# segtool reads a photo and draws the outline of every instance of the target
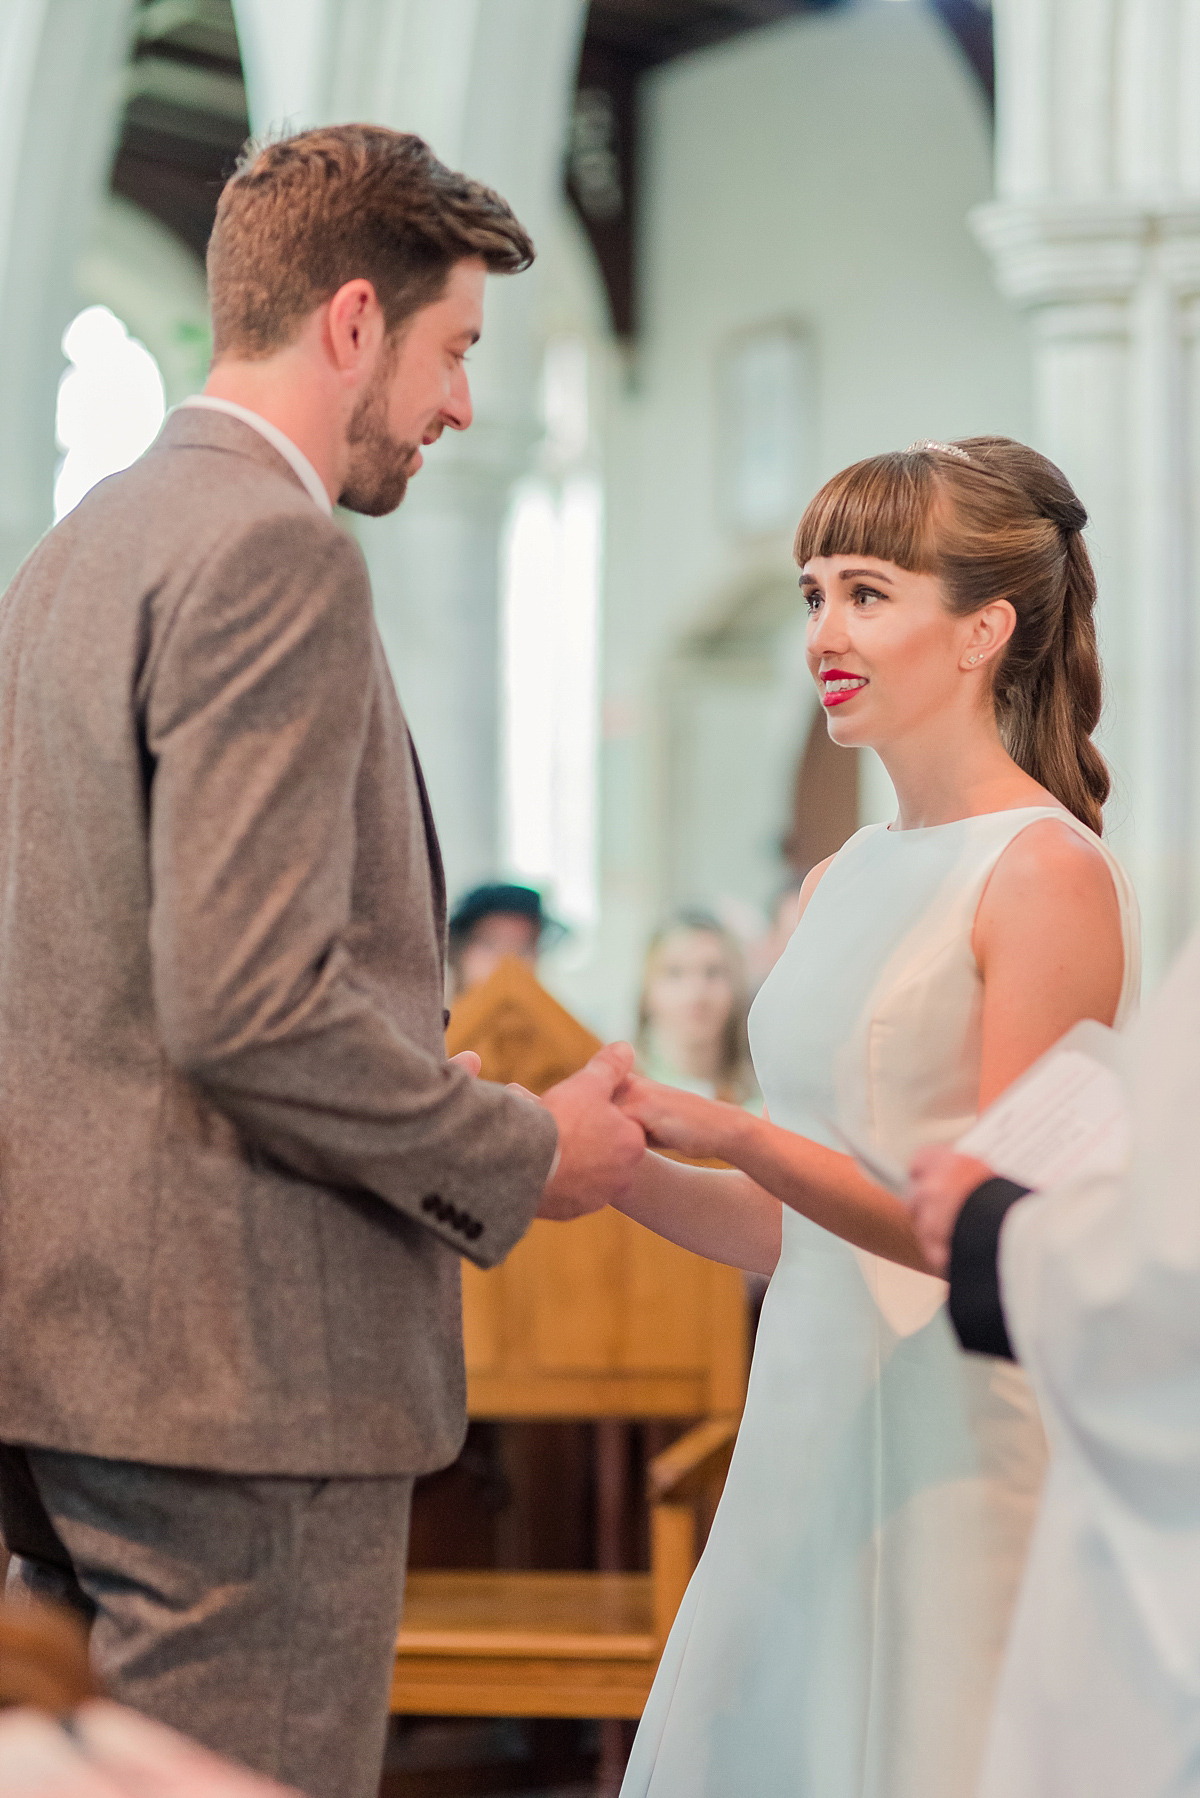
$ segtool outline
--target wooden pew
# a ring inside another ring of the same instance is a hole
[[[617,1212],[607,1210],[569,1225],[537,1222],[501,1267],[486,1273],[464,1264],[464,1324],[470,1416],[482,1419],[660,1419],[693,1426],[649,1465],[650,1573],[411,1572],[391,1694],[393,1711],[442,1715],[634,1718],[640,1716],[664,1643],[697,1557],[699,1523],[715,1506],[730,1458],[745,1393],[747,1362],[746,1306],[741,1275],[663,1241]],[[483,1075],[540,1091],[574,1071],[599,1045],[517,962],[508,962],[456,1006],[447,1036],[449,1053],[471,1047],[483,1056]]]

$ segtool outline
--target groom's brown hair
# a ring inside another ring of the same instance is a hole
[[[215,357],[264,358],[293,340],[306,317],[348,281],[361,277],[371,281],[391,335],[416,311],[440,298],[453,265],[467,258],[480,258],[490,273],[517,273],[531,265],[534,245],[506,202],[493,190],[444,166],[418,136],[360,124],[321,128],[264,144],[251,141],[221,195],[207,256]]]

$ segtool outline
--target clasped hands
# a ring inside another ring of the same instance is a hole
[[[540,1102],[554,1114],[559,1131],[559,1161],[545,1189],[538,1215],[558,1219],[577,1217],[629,1198],[646,1148],[667,1148],[700,1160],[722,1156],[730,1125],[745,1117],[739,1109],[667,1087],[633,1073],[634,1052],[627,1043],[614,1043],[599,1051],[581,1071],[544,1094]]]
[[[754,1121],[740,1107],[660,1084],[633,1072],[634,1052],[630,1044],[617,1042],[600,1050],[585,1067],[535,1100],[553,1114],[559,1131],[559,1156],[543,1193],[538,1216],[561,1220],[583,1216],[629,1197],[647,1147],[665,1149],[695,1160],[737,1160],[737,1146]],[[920,1149],[911,1161],[908,1200],[920,1248],[931,1271],[946,1274],[954,1228],[966,1197],[993,1172],[986,1164],[940,1145]],[[454,1059],[478,1073],[478,1057],[464,1054]]]
[[[660,1085],[633,1072],[634,1052],[630,1044],[618,1042],[605,1046],[577,1073],[547,1090],[539,1099],[517,1087],[530,1100],[551,1112],[558,1128],[558,1158],[543,1193],[538,1215],[560,1221],[583,1216],[629,1197],[647,1147],[667,1148],[697,1159],[721,1158],[744,1114],[739,1108]],[[451,1059],[472,1074],[478,1074],[479,1057],[467,1051]]]

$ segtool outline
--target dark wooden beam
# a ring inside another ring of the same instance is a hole
[[[744,32],[802,14],[819,11],[841,4],[843,0],[592,0],[587,30],[589,40],[637,59],[645,68],[726,40]]]
[[[634,269],[637,217],[638,167],[637,87],[644,65],[635,55],[590,38],[584,39],[569,138],[566,172],[567,192],[588,234],[606,290],[614,332],[622,339],[631,339],[636,333],[636,287]]]
[[[995,94],[993,27],[992,11],[989,0],[930,0],[933,8],[959,45],[986,95],[989,107],[994,110]]]
[[[645,71],[672,59],[781,20],[835,9],[844,0],[592,0],[581,54],[566,169],[566,190],[587,231],[605,285],[614,332],[626,340],[636,336],[637,274],[635,266],[639,194],[638,84]],[[994,92],[991,6],[988,0],[911,0],[929,5],[958,43],[992,105]]]

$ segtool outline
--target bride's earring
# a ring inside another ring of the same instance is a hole
[[[979,655],[972,653],[967,658],[968,663],[971,665],[975,665],[980,659]]]

